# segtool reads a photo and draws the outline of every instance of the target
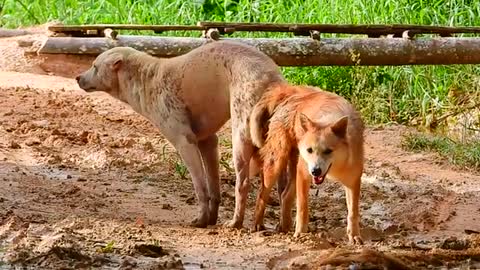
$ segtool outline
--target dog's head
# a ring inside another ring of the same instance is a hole
[[[348,121],[348,116],[344,116],[330,124],[325,126],[320,125],[316,123],[303,114],[299,114],[297,121],[297,130],[298,146],[300,157],[306,162],[308,171],[311,175],[315,184],[321,184],[325,179],[325,177],[334,163],[341,161],[343,162],[348,154],[347,149],[347,138],[346,140]]]
[[[88,70],[76,77],[79,87],[88,92],[101,91],[109,93],[113,96],[117,96],[119,89],[119,80],[118,73],[122,68],[126,57],[136,51],[135,49],[127,47],[117,47],[108,50],[100,54],[94,61],[92,66]]]

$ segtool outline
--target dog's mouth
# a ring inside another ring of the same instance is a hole
[[[96,87],[90,86],[81,85],[79,84],[80,89],[84,90],[86,92],[92,92],[96,91]]]
[[[319,185],[323,183],[325,179],[327,174],[328,174],[329,170],[330,169],[332,164],[330,164],[328,168],[323,175],[319,176],[313,176],[313,183],[317,185]]]
[[[86,92],[92,92],[96,91],[96,87],[91,85],[91,84],[85,82],[85,81],[82,77],[78,76],[76,79],[78,85],[80,89],[84,90]]]
[[[94,87],[91,87],[87,88],[82,89],[86,92],[95,92],[96,90],[96,88]]]

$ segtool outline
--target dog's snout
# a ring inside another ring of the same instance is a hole
[[[313,168],[311,171],[311,174],[314,176],[321,176],[322,172],[321,168],[315,167],[317,168]]]
[[[75,78],[77,82],[79,82],[81,78],[80,74],[79,76],[75,76],[77,77]]]

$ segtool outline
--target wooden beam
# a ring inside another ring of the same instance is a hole
[[[292,38],[280,39],[258,38],[232,38],[223,40],[230,40],[250,45],[256,47],[271,57],[281,66],[316,66],[333,65],[340,66],[363,65],[440,65],[463,64],[480,64],[480,38],[439,38],[425,39],[387,38],[327,39],[316,40],[309,38]],[[96,55],[113,47],[120,46],[129,46],[159,57],[172,57],[184,54],[208,42],[216,42],[211,39],[199,38],[172,37],[136,36],[118,36],[116,40],[100,38],[49,37],[38,51],[39,54],[73,54]]]
[[[393,34],[401,37],[403,32],[408,31],[418,34],[437,34],[443,36],[450,36],[453,34],[465,33],[480,34],[480,27],[458,27],[402,24],[378,25],[361,25],[347,24],[343,25],[331,24],[291,24],[257,23],[236,23],[214,22],[198,22],[196,26],[192,25],[151,25],[119,24],[104,24],[82,25],[54,25],[47,27],[50,31],[58,33],[64,33],[76,35],[84,34],[88,31],[94,32],[101,35],[105,29],[120,30],[148,30],[160,33],[166,31],[201,31],[213,28],[217,28],[221,34],[225,33],[230,34],[236,31],[240,31],[283,32],[290,32],[303,35],[309,35],[310,31],[317,31],[321,33],[358,34],[374,36]]]
[[[70,34],[74,36],[78,36],[85,35],[87,31],[95,31],[96,34],[90,34],[96,36],[103,36],[103,34],[106,29],[117,30],[146,30],[153,31],[156,33],[161,33],[165,31],[200,31],[206,29],[200,26],[176,25],[148,25],[126,24],[93,24],[91,25],[52,25],[48,27],[48,30],[57,33],[63,33]]]
[[[457,33],[480,33],[480,27],[457,27],[439,26],[419,25],[401,24],[379,25],[364,25],[346,24],[342,25],[332,24],[288,24],[266,23],[235,23],[213,22],[200,22],[196,24],[205,28],[226,28],[233,29],[236,31],[253,31],[276,32],[303,32],[307,33],[314,30],[324,33],[360,34],[369,35],[373,36],[378,35],[396,34],[402,37],[402,33],[409,30],[419,34],[430,34],[449,35]]]

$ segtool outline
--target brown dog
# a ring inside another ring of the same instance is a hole
[[[218,143],[216,133],[231,116],[233,147],[233,159],[236,175],[236,204],[234,218],[228,225],[234,227],[242,227],[247,195],[249,188],[249,163],[254,148],[248,130],[248,119],[253,107],[271,83],[284,81],[278,66],[267,56],[255,48],[233,42],[219,41],[204,45],[181,56],[168,59],[156,58],[131,48],[123,47],[114,48],[100,54],[94,62],[92,67],[77,78],[79,86],[87,92],[103,91],[128,104],[137,112],[149,119],[174,146],[182,158],[192,178],[200,209],[198,217],[193,221],[193,225],[199,227],[216,224],[220,200]]]
[[[359,114],[350,103],[338,95],[312,87],[292,86],[285,84],[280,84],[267,91],[251,112],[250,129],[252,140],[259,149],[259,161],[263,163],[263,183],[257,199],[255,218],[255,229],[263,229],[263,220],[266,203],[269,197],[269,193],[279,176],[288,166],[290,174],[287,187],[282,193],[280,230],[285,232],[289,230],[291,225],[291,209],[296,192],[297,198],[297,213],[295,235],[306,232],[308,223],[308,196],[311,183],[320,184],[328,177],[341,182],[345,188],[348,211],[347,226],[347,234],[351,243],[362,243],[359,225],[359,207],[361,176],[363,172],[364,157],[363,142],[363,134],[364,126]]]

